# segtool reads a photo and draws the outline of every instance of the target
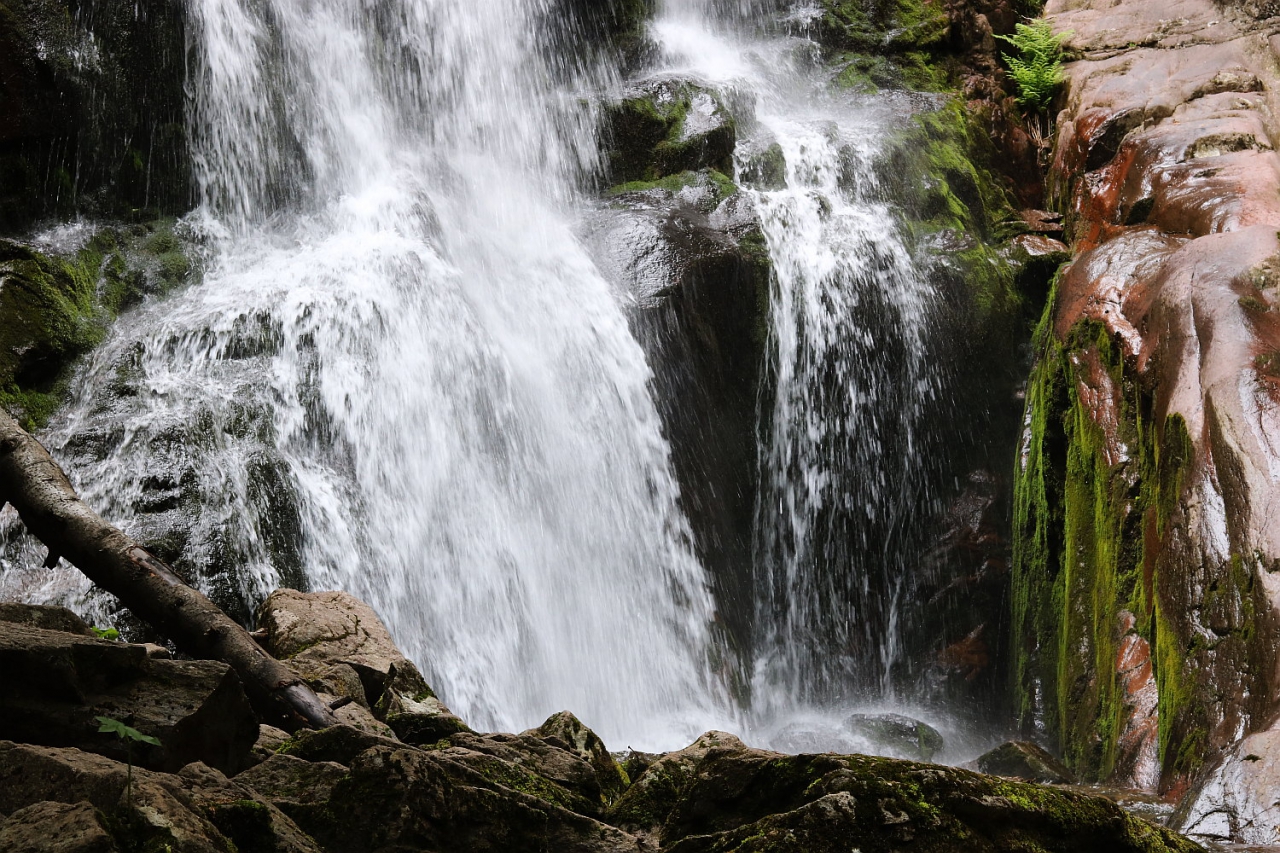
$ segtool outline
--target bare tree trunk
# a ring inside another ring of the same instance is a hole
[[[304,727],[321,728],[336,724],[334,715],[312,690],[281,663],[266,653],[250,635],[202,594],[185,584],[167,565],[97,515],[79,498],[59,464],[7,413],[0,408],[0,509],[6,502],[15,506],[28,530],[49,548],[48,566],[55,565],[59,556],[68,560],[101,588],[113,594],[129,609],[175,643],[180,650],[193,656],[224,661],[237,672],[256,711],[268,722],[292,730]]]

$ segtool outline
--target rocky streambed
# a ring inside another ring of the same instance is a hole
[[[749,747],[732,734],[709,731],[685,749],[661,755],[615,754],[569,711],[555,714],[539,727],[519,734],[475,733],[440,702],[370,608],[346,593],[301,593],[284,589],[271,595],[258,611],[260,640],[333,705],[343,725],[291,734],[258,723],[233,672],[220,662],[173,660],[165,648],[103,639],[67,609],[14,604],[0,605],[0,661],[6,685],[0,696],[0,848],[6,851],[228,853],[235,851],[681,851],[1082,851],[1194,851],[1198,845],[1127,813],[1109,799],[945,766],[856,755],[787,755]],[[129,748],[113,734],[98,732],[97,716],[118,720],[159,741]],[[1006,755],[1004,767],[1029,766]]]

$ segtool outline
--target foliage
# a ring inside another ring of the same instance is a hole
[[[113,733],[126,744],[127,768],[127,776],[126,791],[127,801],[131,808],[132,794],[132,747],[135,742],[159,746],[160,742],[157,738],[144,734],[116,719],[104,716],[96,716],[95,720],[100,724],[98,731],[102,733]]]
[[[1017,100],[1021,106],[1042,112],[1047,109],[1064,78],[1062,67],[1062,43],[1071,36],[1072,32],[1054,33],[1051,23],[1044,19],[1035,19],[1029,24],[1018,23],[1012,36],[1001,35],[997,37],[1017,48],[1018,55],[1004,54],[1004,58],[1019,89]]]
[[[91,630],[101,639],[112,640],[120,640],[120,634],[118,630],[114,628],[100,628],[96,626],[91,626]],[[98,731],[108,731],[108,729],[101,729]]]

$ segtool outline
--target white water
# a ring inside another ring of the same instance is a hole
[[[874,168],[884,137],[921,106],[906,95],[861,98],[829,85],[814,57],[816,48],[801,39],[750,35],[760,11],[733,7],[715,14],[694,0],[671,0],[655,30],[670,72],[694,77],[755,103],[748,141],[739,145],[738,168],[773,144],[785,157],[785,187],[752,190],[774,265],[771,330],[776,398],[764,417],[759,508],[757,516],[758,588],[753,686],[752,726],[783,749],[779,729],[802,730],[808,748],[867,748],[833,728],[851,710],[904,710],[950,728],[927,709],[912,708],[893,675],[901,659],[910,557],[920,531],[917,508],[929,499],[920,437],[942,373],[926,356],[938,301],[926,270],[915,262],[897,215],[879,189]],[[799,6],[789,16],[796,25],[813,14]]]
[[[174,501],[193,562],[229,560],[240,595],[254,601],[284,580],[271,530],[289,521],[287,493],[296,492],[301,549],[296,556],[312,589],[347,589],[372,603],[448,705],[479,729],[518,731],[568,707],[616,747],[674,748],[733,717],[706,664],[712,606],[704,571],[694,556],[649,387],[650,373],[616,298],[571,230],[574,186],[596,158],[595,118],[576,88],[607,84],[607,73],[548,56],[536,43],[547,9],[539,0],[387,0],[374,6],[355,0],[188,0],[195,24],[193,137],[203,206],[192,227],[208,241],[209,260],[202,284],[124,318],[77,379],[75,400],[44,437],[55,454],[71,460],[81,493],[107,517],[134,530],[157,489],[198,497]],[[9,571],[5,583],[31,597],[84,597],[71,575]],[[130,393],[108,391],[124,369]]]
[[[758,597],[750,715],[734,709],[708,666],[714,605],[693,550],[648,384],[651,376],[615,296],[573,233],[577,184],[596,164],[595,117],[578,92],[609,86],[609,69],[584,68],[538,47],[547,11],[539,0],[389,0],[374,7],[348,0],[188,0],[198,25],[192,121],[203,206],[187,227],[207,243],[204,282],[125,317],[77,377],[74,401],[43,436],[95,508],[143,537],[157,521],[180,531],[189,563],[232,567],[203,580],[205,587],[253,602],[300,571],[313,589],[344,588],[373,604],[446,702],[477,728],[518,731],[568,707],[616,747],[675,749],[710,727],[744,730],[783,748],[781,729],[798,722],[809,748],[871,749],[833,728],[852,709],[906,709],[890,674],[901,654],[904,539],[924,481],[915,436],[937,388],[924,356],[933,295],[873,179],[880,135],[915,104],[828,92],[802,39],[748,35],[751,13],[712,14],[697,0],[669,0],[653,29],[667,72],[694,75],[753,107],[739,159],[776,142],[786,159],[786,187],[752,192],[775,265],[772,329],[777,400],[766,416],[758,535]],[[22,539],[10,544],[0,591],[107,613],[74,572],[33,569],[43,554]]]

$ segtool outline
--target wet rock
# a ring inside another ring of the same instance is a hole
[[[987,774],[1046,784],[1073,784],[1076,780],[1074,775],[1057,759],[1037,744],[1027,741],[1013,741],[1001,745],[987,752],[972,762],[971,769]]]
[[[1051,1],[1045,10],[1080,58],[1070,64],[1049,179],[1051,202],[1061,210],[1077,257],[1062,275],[1049,319],[1054,326],[1030,386],[1015,517],[1015,641],[1031,650],[1015,665],[1027,723],[1038,706],[1068,765],[1084,777],[1177,794],[1243,736],[1271,722],[1279,710],[1273,652],[1280,635],[1279,537],[1269,509],[1278,502],[1276,387],[1267,373],[1271,352],[1280,351],[1280,330],[1273,318],[1280,195],[1280,160],[1272,147],[1278,131],[1268,103],[1280,80],[1274,61],[1273,28],[1237,5],[1185,0],[1162,4]],[[1061,611],[1064,599],[1082,604],[1074,613]]]
[[[1206,841],[1266,845],[1275,843],[1280,836],[1280,803],[1276,794],[1280,789],[1280,731],[1272,729],[1249,736],[1232,747],[1217,767],[1211,768],[1186,795],[1170,823],[1192,837]]]
[[[258,738],[251,751],[251,760],[256,763],[264,761],[275,754],[290,738],[289,732],[266,724],[260,724]]]
[[[181,4],[101,2],[86,10],[57,0],[16,0],[5,5],[0,21],[0,224],[0,231],[20,231],[42,216],[80,212],[107,214],[146,209],[180,214],[192,206],[192,188],[185,130],[185,14]]]
[[[4,671],[5,689],[0,694],[0,737],[51,746],[73,746],[124,760],[126,748],[114,735],[98,733],[97,715],[119,719],[162,742],[160,746],[135,745],[132,761],[144,767],[172,770],[198,760],[233,773],[245,765],[258,734],[258,724],[235,672],[220,662],[153,659],[145,647],[0,622],[0,671]]]
[[[1040,849],[1058,851],[1122,850],[1191,851],[1200,849],[1183,838],[1128,815],[1109,800],[937,766],[865,756],[813,755],[791,756],[747,748],[736,740],[712,733],[688,750],[662,758],[634,783],[612,814],[657,837],[663,849],[682,852],[747,850],[826,851],[914,849],[948,851]],[[669,772],[657,774],[644,791],[645,777],[662,767]]]
[[[902,715],[889,713],[869,714],[858,713],[850,716],[843,722],[843,728],[857,738],[863,739],[870,744],[870,750],[876,754],[887,755],[929,762],[945,743],[937,730],[922,722]]]
[[[618,185],[655,180],[682,172],[710,168],[727,175],[733,172],[733,154],[736,141],[736,123],[721,96],[712,90],[690,80],[660,78],[638,82],[626,89],[618,100],[606,106],[606,124],[610,146],[607,155],[611,182]]]
[[[680,486],[682,504],[691,523],[696,546],[713,579],[725,630],[738,639],[726,645],[745,647],[754,606],[754,590],[742,566],[751,563],[751,534],[756,492],[757,418],[762,367],[765,362],[769,323],[770,261],[753,208],[743,193],[705,173],[674,189],[660,187],[613,196],[593,217],[585,235],[607,277],[635,300],[631,323],[653,367],[659,393],[655,394]],[[726,676],[736,668],[725,663]]]

